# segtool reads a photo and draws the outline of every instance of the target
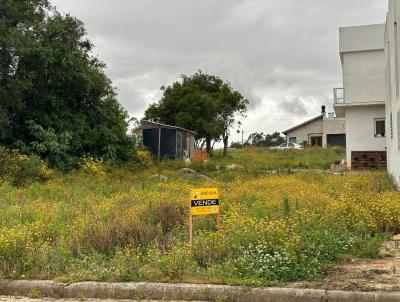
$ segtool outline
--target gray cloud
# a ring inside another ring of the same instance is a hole
[[[301,99],[297,97],[294,98],[281,100],[279,106],[282,111],[286,112],[290,115],[293,115],[301,117],[305,116],[309,114],[308,109],[307,100]]]
[[[266,133],[287,128],[319,113],[321,104],[332,104],[331,88],[341,86],[341,71],[338,50],[338,26],[345,26],[384,22],[387,0],[289,0],[285,1],[269,0],[149,0],[54,0],[53,2],[61,12],[70,13],[84,21],[90,38],[96,46],[96,54],[107,63],[107,72],[118,89],[120,101],[132,115],[141,118],[146,107],[160,98],[159,86],[171,84],[182,74],[190,74],[199,69],[222,76],[251,101],[248,117],[243,124],[245,132],[261,131]]]

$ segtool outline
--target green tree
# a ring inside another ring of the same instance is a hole
[[[279,132],[275,132],[271,134],[267,134],[265,138],[265,145],[268,146],[277,146],[281,145],[281,144],[286,142],[286,140],[284,137],[283,138]]]
[[[251,133],[248,138],[247,141],[250,145],[255,146],[263,146],[265,141],[265,136],[263,132],[260,133],[256,132],[255,133]]]
[[[223,83],[220,89],[218,98],[217,115],[217,119],[222,126],[222,140],[224,145],[223,154],[225,156],[227,155],[228,145],[228,141],[230,134],[230,130],[235,126],[237,118],[245,117],[245,115],[249,101],[242,96],[238,91],[233,90],[229,83]],[[241,125],[240,120],[238,123],[239,127]]]
[[[285,138],[281,136],[280,132],[275,132],[271,134],[269,134],[265,135],[262,131],[261,133],[256,132],[251,134],[250,135],[247,140],[247,144],[254,146],[263,146],[268,147],[273,146],[277,146],[285,142]]]
[[[111,82],[105,74],[104,69],[105,65],[96,57],[92,55],[93,46],[86,36],[86,31],[81,21],[69,15],[61,15],[45,0],[2,0],[0,6],[0,143],[9,146],[18,147],[26,152],[36,153],[49,160],[54,166],[65,166],[66,162],[77,163],[79,158],[88,153],[93,156],[117,160],[125,160],[130,156],[132,145],[131,140],[127,133],[127,113],[117,101],[116,94]],[[55,156],[48,141],[61,143],[63,156]]]
[[[212,141],[223,139],[226,151],[228,142],[229,132],[236,122],[235,117],[238,115],[243,115],[246,110],[248,102],[239,92],[233,90],[230,85],[215,75],[210,75],[199,71],[191,76],[182,75],[182,79],[167,87],[162,87],[163,96],[159,102],[150,106],[145,113],[145,119],[160,122],[185,128],[196,131],[198,144],[201,148],[205,142],[207,152],[211,153]]]

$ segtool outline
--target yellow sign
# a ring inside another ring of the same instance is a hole
[[[201,188],[199,189],[195,189],[191,190],[191,215],[195,216],[206,215],[219,214],[220,208],[219,197],[219,193],[217,188]]]

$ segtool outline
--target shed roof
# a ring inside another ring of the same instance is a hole
[[[317,120],[322,119],[325,114],[322,114],[316,117],[306,121],[300,124],[289,129],[282,132],[283,134],[288,135],[286,134],[292,131],[308,124]]]
[[[194,135],[198,134],[196,132],[183,128],[175,126],[164,124],[156,122],[146,120],[142,120],[141,123],[142,125],[145,124],[152,126],[155,126],[157,128],[164,128],[173,129],[177,129],[194,134]]]

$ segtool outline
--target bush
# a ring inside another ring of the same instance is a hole
[[[53,175],[53,171],[40,159],[35,155],[31,155],[29,156],[20,154],[17,150],[9,150],[5,148],[0,146],[0,178],[5,178],[9,180],[14,184],[19,186],[28,184],[36,181],[40,182],[44,182],[50,179]]]
[[[192,251],[193,249],[193,257],[200,266],[204,268],[207,268],[217,263],[220,263],[227,259],[229,255],[231,255],[233,251],[232,243],[230,237],[226,236],[227,235],[222,233],[208,232],[205,232],[198,234],[194,237]]]
[[[193,262],[189,256],[189,251],[187,247],[183,246],[175,246],[172,250],[162,254],[158,260],[157,265],[162,274],[170,280],[181,281],[185,279],[185,274],[191,270],[193,266]]]
[[[212,172],[217,170],[216,166],[215,161],[211,160],[205,160],[207,161],[201,160],[192,160],[189,166],[189,168],[201,173]]]
[[[155,166],[153,161],[151,153],[147,150],[138,150],[134,156],[134,162],[136,167],[140,169],[149,169],[154,167]]]
[[[103,177],[106,175],[106,171],[103,160],[97,159],[95,159],[91,157],[84,157],[83,159],[83,163],[81,167],[81,169],[91,176],[99,177]]]
[[[269,247],[265,246],[261,243],[254,246],[249,246],[243,250],[243,255],[235,261],[235,272],[239,277],[243,278],[243,277],[259,279],[267,281],[280,282],[287,282],[297,280],[306,279],[320,274],[325,263],[322,259],[315,255],[297,254],[292,251],[283,249],[272,252],[269,251]]]
[[[181,205],[176,205],[171,202],[166,204],[159,204],[154,207],[154,215],[155,223],[160,225],[163,234],[166,234],[172,231],[172,229],[178,225],[183,225],[186,220],[187,214],[187,210]]]
[[[68,268],[70,272],[69,277],[74,281],[92,280],[99,281],[137,281],[140,277],[140,269],[143,264],[140,259],[140,255],[137,251],[127,248],[123,249],[117,249],[114,255],[107,257],[103,254],[97,252],[93,252],[85,255],[84,254],[70,260],[70,263]]]

